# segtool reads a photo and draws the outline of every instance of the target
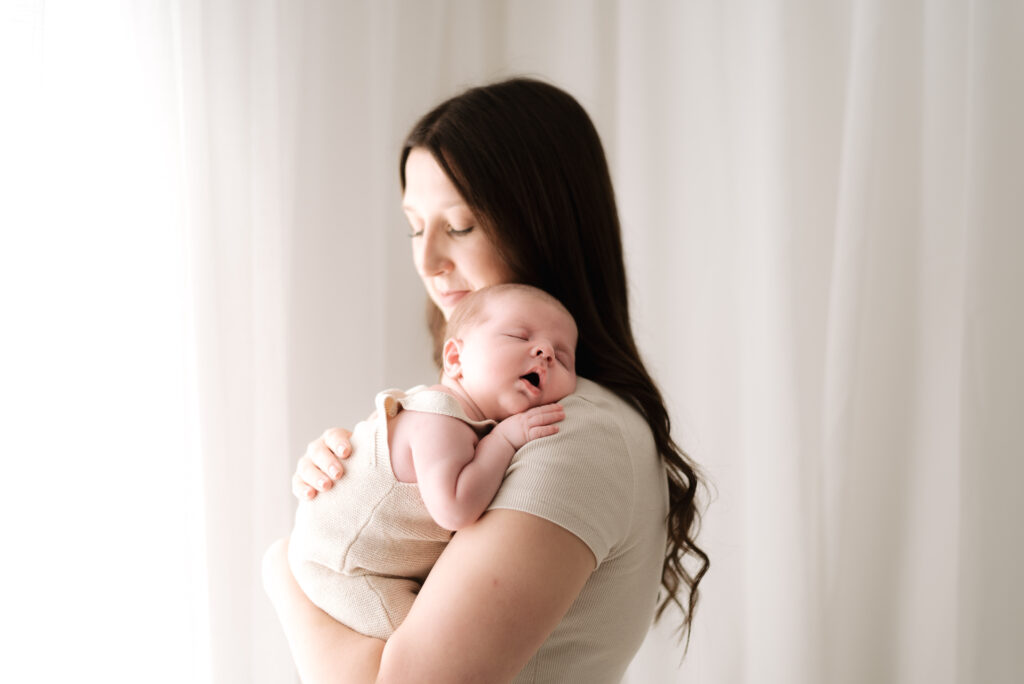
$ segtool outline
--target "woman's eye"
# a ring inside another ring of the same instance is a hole
[[[458,229],[453,226],[449,226],[448,232],[452,235],[459,236],[466,235],[473,231],[474,227],[470,226],[464,229]]]
[[[411,230],[408,234],[410,238],[414,238],[421,237],[423,234],[423,230]]]

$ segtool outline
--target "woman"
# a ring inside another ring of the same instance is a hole
[[[404,208],[412,228],[413,260],[431,300],[430,323],[437,355],[444,319],[466,292],[501,282],[524,282],[548,291],[564,303],[578,323],[577,392],[562,402],[566,415],[558,435],[526,446],[518,453],[489,511],[476,523],[455,535],[423,586],[407,618],[386,644],[350,631],[308,603],[287,570],[285,539],[270,548],[264,562],[265,584],[280,617],[304,681],[432,681],[618,682],[654,618],[673,602],[683,610],[683,632],[688,634],[700,580],[709,565],[706,554],[696,545],[698,473],[670,437],[669,420],[661,396],[641,362],[630,328],[620,230],[611,182],[601,143],[587,114],[571,96],[550,85],[524,78],[470,90],[441,104],[417,123],[404,144],[400,167]],[[347,454],[347,431],[330,429],[307,449],[293,482],[297,494],[311,497],[342,470],[336,454]]]

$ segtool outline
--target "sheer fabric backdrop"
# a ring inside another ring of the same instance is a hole
[[[0,581],[0,628],[3,634],[0,682],[207,682],[210,625],[206,596],[202,485],[194,417],[185,410],[196,394],[189,328],[185,245],[186,197],[181,181],[179,108],[170,13],[153,3],[0,0],[0,451],[5,466],[0,482],[0,519],[5,558]]]
[[[260,587],[258,562],[265,545],[291,528],[290,473],[305,444],[323,429],[363,419],[375,391],[431,378],[420,285],[411,267],[395,167],[402,135],[421,112],[466,86],[522,73],[548,79],[575,94],[592,115],[606,145],[621,211],[638,342],[671,407],[677,439],[707,471],[715,491],[700,540],[713,558],[686,661],[665,624],[654,630],[628,673],[630,682],[1011,682],[1024,678],[1024,589],[1016,487],[1024,472],[1017,436],[1024,407],[1024,310],[1017,301],[1024,285],[1024,7],[1006,1],[715,2],[454,1],[306,2],[180,0],[173,3],[108,3],[131,19],[139,40],[166,41],[167,50],[142,51],[161,79],[181,181],[180,218],[188,277],[188,382],[180,383],[198,427],[192,453],[200,458],[203,505],[184,505],[203,520],[201,591],[191,593],[206,648],[193,648],[195,671],[215,682],[279,682],[294,677],[284,640]],[[20,233],[4,225],[5,261]]]

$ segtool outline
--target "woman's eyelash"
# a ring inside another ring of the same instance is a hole
[[[456,236],[463,236],[472,232],[475,227],[471,226],[464,229],[458,229],[450,225],[447,232],[451,235]],[[421,237],[424,231],[422,229],[418,230],[412,230],[407,234],[411,238]]]

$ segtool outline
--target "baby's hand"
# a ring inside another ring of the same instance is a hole
[[[552,424],[564,419],[565,415],[562,406],[558,404],[549,404],[529,409],[524,412],[513,415],[500,422],[495,428],[493,432],[502,436],[517,450],[530,441],[538,438],[552,435],[558,432],[558,427]]]

